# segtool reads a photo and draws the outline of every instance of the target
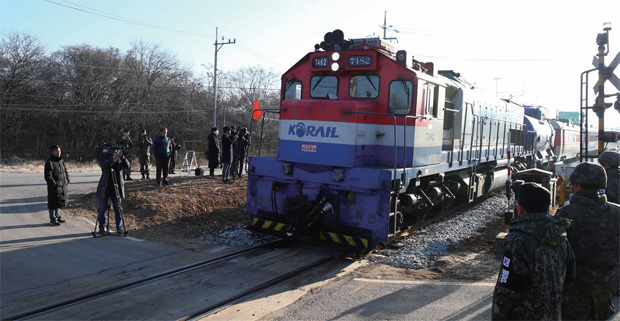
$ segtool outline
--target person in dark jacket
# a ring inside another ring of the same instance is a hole
[[[129,129],[124,129],[123,131],[123,135],[118,140],[117,138],[116,144],[123,147],[125,150],[127,155],[125,157],[128,161],[130,165],[129,168],[125,169],[123,173],[125,180],[129,181],[133,179],[130,177],[131,173],[132,152],[132,148],[133,144],[130,137],[130,133]]]
[[[68,185],[70,181],[68,172],[65,165],[64,161],[61,157],[61,148],[57,145],[52,145],[50,148],[50,158],[45,162],[44,169],[44,177],[47,183],[48,201],[48,205],[50,224],[54,225],[58,225],[65,222],[60,215],[59,208],[65,208],[68,204]]]
[[[601,165],[605,169],[607,177],[607,186],[605,190],[605,193],[607,197],[607,201],[615,203],[620,205],[620,153],[611,151],[605,151],[598,156],[598,161]]]
[[[176,138],[172,137],[171,139],[172,149],[170,160],[169,174],[175,174],[176,161],[177,151],[181,149],[181,145],[176,142]]]
[[[230,170],[230,166],[232,161],[233,149],[233,145],[235,141],[234,137],[230,137],[231,129],[227,126],[223,128],[224,132],[222,136],[222,145],[221,162],[223,166],[222,173],[222,183],[229,184],[230,182],[229,178]]]
[[[101,168],[102,172],[97,188],[96,195],[99,201],[98,218],[98,234],[105,235],[105,223],[106,219],[105,214],[110,200],[115,211],[116,232],[122,234],[123,223],[121,213],[121,200],[125,198],[124,180],[122,172],[129,167],[129,161],[126,159],[121,150],[117,150],[112,155],[99,159],[98,163]]]
[[[605,195],[600,195],[599,190],[607,185],[606,173],[602,166],[594,163],[581,163],[574,169],[569,178],[575,192],[570,198],[570,204],[562,207],[556,213],[557,217],[571,219],[572,223],[568,233],[568,239],[575,253],[577,269],[577,276],[575,282],[565,286],[563,295],[562,318],[566,320],[607,320],[615,311],[611,299],[611,295],[618,287],[616,271],[620,264],[620,205],[608,202]]]
[[[561,320],[562,292],[565,282],[570,282],[574,279],[575,269],[575,260],[573,252],[567,238],[567,230],[571,224],[569,220],[553,216],[548,213],[551,200],[551,194],[547,189],[536,183],[525,183],[519,187],[517,202],[517,216],[510,223],[509,234],[504,243],[504,255],[501,266],[493,297],[492,312],[492,320]]]
[[[247,148],[248,144],[247,138],[248,136],[246,128],[240,128],[237,135],[235,143],[233,147],[233,154],[232,173],[233,179],[240,179],[242,178],[244,162]]]
[[[219,132],[217,127],[213,127],[210,134],[208,136],[208,141],[207,158],[209,162],[209,178],[215,178],[214,173],[215,170],[219,165],[220,150],[217,138],[218,138]]]
[[[152,146],[154,155],[156,159],[156,184],[159,186],[163,185],[168,185],[168,176],[169,164],[172,153],[172,144],[170,139],[167,135],[168,129],[164,127],[160,129],[160,135],[155,138]],[[163,175],[163,181],[161,180]]]

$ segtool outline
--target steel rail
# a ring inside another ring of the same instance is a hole
[[[14,314],[7,317],[4,317],[0,320],[18,320],[37,316],[61,309],[107,295],[134,287],[164,278],[183,273],[212,264],[216,263],[234,256],[238,255],[258,249],[281,244],[285,241],[279,238],[278,240],[273,241],[230,253],[217,257],[191,264],[159,273],[133,281],[121,284],[68,299],[30,310]]]
[[[333,251],[331,256],[317,260],[317,261],[282,275],[273,278],[260,284],[215,303],[202,308],[191,313],[186,317],[178,319],[180,321],[184,321],[198,319],[217,312],[231,305],[242,301],[247,298],[294,278],[300,275],[307,270],[321,265],[334,259],[335,258]]]

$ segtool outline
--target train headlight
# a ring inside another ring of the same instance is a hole
[[[339,52],[334,52],[331,57],[333,61],[337,61],[339,60],[341,56]]]
[[[344,171],[341,169],[335,169],[332,173],[332,177],[334,181],[343,181],[344,179]]]
[[[335,62],[331,64],[331,70],[335,72],[339,70],[339,64],[336,62]]]
[[[282,173],[285,175],[291,175],[292,173],[292,168],[290,164],[283,164],[281,168]]]

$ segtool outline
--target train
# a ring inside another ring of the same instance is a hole
[[[541,107],[520,105],[494,97],[475,87],[454,70],[437,70],[432,62],[422,62],[408,56],[406,50],[396,50],[391,43],[375,37],[345,39],[341,30],[326,33],[324,39],[282,75],[280,107],[264,111],[279,114],[278,155],[250,156],[247,167],[247,214],[251,219],[249,229],[283,237],[305,239],[358,252],[368,252],[381,243],[400,236],[413,226],[434,216],[457,203],[472,202],[506,186],[510,173],[534,167],[551,168],[556,162],[573,160],[579,157],[579,127],[567,121],[547,120]],[[596,140],[590,148],[596,150]]]

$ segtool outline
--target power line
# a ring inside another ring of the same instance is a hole
[[[201,33],[192,32],[160,26],[139,21],[112,14],[99,10],[88,7],[66,0],[61,0],[69,5],[50,0],[44,0],[47,2],[82,12],[103,17],[106,18],[132,24],[144,27],[168,31],[193,35],[201,37],[212,37],[214,36]],[[272,60],[267,56],[244,44],[241,44],[241,49],[261,61],[276,65],[283,67],[280,63]]]
[[[60,3],[50,0],[44,0],[47,2],[57,5],[65,7],[78,11],[110,19],[132,24],[150,28],[173,32],[188,34],[201,37],[212,37],[212,35],[208,35],[200,33],[192,32],[160,26],[139,21],[115,15],[91,8],[68,1],[64,0],[62,1],[73,5],[75,6]]]
[[[28,81],[50,84],[80,85],[92,85],[93,83],[76,82],[64,81],[57,81],[36,79],[29,78]],[[157,89],[168,89],[183,88],[206,87],[210,87],[211,85],[200,84],[200,85],[195,84],[193,85],[187,85],[183,86],[179,85],[157,86],[151,86],[148,88]],[[109,86],[106,88],[115,87],[146,87],[142,84],[122,84],[104,83]],[[233,86],[218,86],[218,88],[229,89],[254,89],[256,88]],[[279,88],[259,88],[259,90],[278,91],[281,89]],[[19,78],[6,77],[2,77],[3,80],[23,80]]]
[[[191,110],[176,110],[154,111],[125,111],[103,110],[79,110],[59,109],[31,108],[11,106],[6,107],[2,106],[0,110],[9,110],[18,111],[37,112],[60,113],[69,113],[92,114],[165,114],[198,113],[196,114],[211,112],[212,107],[208,107],[199,109]],[[20,106],[45,107],[77,107],[74,105],[17,105]],[[195,108],[200,108],[198,107],[192,107]]]

